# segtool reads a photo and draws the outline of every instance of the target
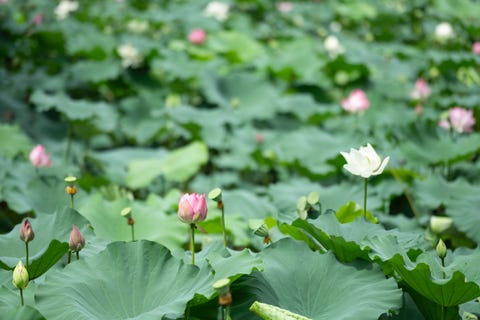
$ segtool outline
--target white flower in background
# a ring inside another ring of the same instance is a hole
[[[355,175],[360,176],[364,178],[368,178],[373,175],[378,175],[382,173],[386,166],[389,160],[389,156],[382,160],[371,145],[368,143],[366,147],[362,147],[358,150],[351,148],[349,153],[344,152],[340,152],[347,162],[344,166],[346,170]]]
[[[75,11],[78,10],[79,5],[77,1],[62,0],[56,7],[54,12],[58,20],[62,20],[66,18],[67,18],[70,13]]]
[[[450,228],[453,224],[453,220],[449,217],[435,216],[431,216],[430,221],[430,228],[433,232],[438,234],[444,232]]]
[[[343,53],[344,49],[341,45],[339,41],[335,36],[331,35],[324,40],[324,46],[328,53],[330,57],[334,58]]]
[[[229,5],[218,1],[210,1],[204,11],[203,10],[203,15],[207,17],[212,17],[219,21],[224,21],[228,18],[229,10]]]
[[[448,40],[453,37],[454,37],[454,32],[452,27],[450,23],[446,22],[444,22],[439,24],[438,24],[435,29],[435,37],[440,41],[444,41]]]
[[[140,34],[145,32],[148,31],[149,27],[149,25],[148,21],[140,20],[132,20],[128,22],[127,26],[128,30],[132,32],[132,33],[136,33]]]
[[[132,45],[128,43],[122,45],[117,48],[117,51],[119,55],[122,59],[122,66],[125,68],[131,67],[135,68],[139,66],[143,62],[143,58],[140,52]]]

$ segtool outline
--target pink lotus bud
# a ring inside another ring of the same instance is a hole
[[[474,42],[472,46],[472,49],[473,53],[477,54],[475,55],[480,55],[480,41],[476,41],[478,42]]]
[[[72,230],[70,234],[69,243],[70,250],[74,252],[79,252],[85,245],[85,240],[78,228],[74,225],[73,224],[72,229]]]
[[[25,219],[22,224],[20,230],[20,239],[25,242],[29,242],[33,240],[34,238],[34,233],[31,224],[28,219]]]
[[[423,114],[423,106],[421,104],[417,104],[415,107],[415,112],[418,116],[419,115]]]
[[[206,203],[205,194],[191,193],[193,194],[183,194],[179,201],[178,208],[178,216],[181,221],[186,223],[193,224],[205,220],[207,213],[207,207]]]
[[[460,133],[467,132],[472,132],[475,124],[475,119],[473,114],[473,110],[469,110],[459,107],[454,107],[449,110],[449,120],[451,125],[454,130]]]
[[[359,89],[354,89],[351,93],[349,97],[341,101],[341,106],[347,111],[351,113],[356,113],[361,112],[369,108],[370,107],[370,103],[364,91]]]
[[[202,29],[193,29],[188,36],[188,38],[189,42],[196,45],[200,45],[204,43],[206,39],[206,32]]]
[[[45,147],[39,144],[33,148],[29,156],[29,158],[34,167],[47,167],[52,165],[52,163],[50,159],[50,157],[45,151]]]
[[[425,99],[429,97],[431,93],[431,91],[429,87],[423,78],[419,78],[416,82],[415,85],[410,94],[411,99],[416,100],[421,100]]]

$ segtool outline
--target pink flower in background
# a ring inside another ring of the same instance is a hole
[[[423,100],[429,97],[431,93],[431,91],[428,85],[424,79],[423,78],[419,78],[415,83],[415,85],[410,94],[411,99],[416,100]]]
[[[204,43],[206,39],[206,32],[202,29],[195,29],[191,31],[188,36],[188,41],[193,44],[200,45]]]
[[[473,43],[472,48],[473,53],[477,54],[475,55],[480,55],[480,41],[477,41]]]
[[[370,107],[370,103],[364,91],[359,89],[354,89],[351,93],[349,97],[341,101],[341,106],[347,111],[351,113],[356,113],[361,112],[369,108]]]
[[[293,10],[293,3],[287,1],[283,1],[276,4],[276,7],[278,11],[285,13],[289,12]]]
[[[44,16],[43,13],[39,13],[35,15],[32,19],[32,24],[39,26],[42,25]]]
[[[455,131],[460,133],[469,132],[473,132],[473,127],[476,122],[474,117],[473,110],[468,110],[464,108],[459,107],[455,107],[448,110],[448,118],[440,120],[438,124],[441,127],[445,129],[451,129]]]
[[[183,194],[179,201],[178,208],[178,216],[181,221],[186,223],[193,224],[205,220],[207,213],[207,207],[206,203],[205,194],[191,193],[193,194]]]
[[[52,165],[52,163],[50,159],[50,156],[46,153],[45,148],[45,147],[39,144],[33,148],[29,156],[29,158],[34,167],[48,167]]]

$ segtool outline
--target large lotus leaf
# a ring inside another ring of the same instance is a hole
[[[480,192],[480,188],[460,178],[453,181],[448,181],[441,177],[437,176],[430,176],[428,179],[415,181],[414,186],[415,193],[418,195],[418,203],[432,209],[434,209],[444,204],[446,214],[452,218],[455,225],[459,230],[465,232],[466,235],[476,242],[480,242],[480,234],[477,227],[480,222],[480,215],[476,214],[480,205],[478,195]]]
[[[38,310],[50,320],[61,319],[159,319],[165,317],[175,318],[182,316],[188,303],[196,295],[208,297],[213,294],[212,286],[213,278],[210,268],[204,267],[200,269],[196,266],[185,264],[180,260],[172,256],[167,248],[153,242],[145,241],[127,242],[113,242],[103,251],[97,255],[76,261],[63,269],[48,274],[43,284],[39,285],[36,297]]]
[[[41,320],[45,319],[40,313],[39,311],[30,306],[19,307],[7,306],[2,306],[0,309],[0,313],[4,319],[15,320]]]
[[[412,127],[410,131],[404,133],[403,143],[398,146],[402,152],[405,160],[409,166],[423,166],[427,164],[435,164],[433,165],[453,163],[464,160],[474,155],[480,148],[480,134],[471,134],[467,136],[461,136],[454,140],[446,133],[439,133],[431,128],[428,130],[423,127]]]
[[[270,119],[275,113],[275,105],[278,98],[277,89],[260,77],[247,73],[234,73],[230,74],[224,78],[218,78],[214,75],[210,73],[206,73],[203,79],[202,84],[206,96],[210,102],[217,104],[228,111],[232,118],[238,118],[248,122],[252,119]]]
[[[35,238],[29,244],[29,257],[30,263],[35,270],[35,274],[29,275],[33,278],[38,276],[45,271],[65,254],[68,249],[68,242],[73,223],[84,231],[88,222],[76,211],[70,208],[66,207],[53,214],[46,215],[46,214],[34,219],[30,219],[31,224],[35,234]],[[12,269],[18,262],[21,258],[25,263],[25,243],[19,239],[20,223],[10,231],[12,232],[0,237],[0,260]]]
[[[69,96],[62,92],[54,94],[48,94],[40,90],[36,90],[31,97],[32,102],[38,105],[39,111],[46,111],[53,109],[64,114],[69,120],[92,120],[96,128],[102,131],[110,132],[115,128],[117,115],[112,105],[104,102],[94,102],[86,100],[75,100],[70,98]]]
[[[398,249],[390,242],[390,246],[382,245],[383,246],[372,245],[372,251],[371,256],[382,260],[388,262],[399,275],[402,280],[412,289],[428,299],[438,305],[447,307],[454,306],[467,302],[479,296],[480,292],[478,272],[471,269],[467,269],[469,275],[475,276],[467,279],[466,274],[461,270],[466,269],[466,265],[471,264],[479,265],[476,261],[480,259],[480,254],[477,254],[473,257],[454,259],[444,267],[440,263],[438,256],[432,251],[423,253],[418,257],[416,262],[411,261],[409,257]]]
[[[19,127],[14,125],[0,124],[0,155],[7,158],[11,158],[20,153],[25,155],[29,153],[32,144],[29,138],[21,132]]]
[[[100,238],[112,241],[126,241],[131,240],[131,228],[127,223],[126,219],[119,214],[126,207],[131,207],[133,217],[135,221],[134,229],[135,239],[144,239],[154,241],[166,246],[171,249],[180,247],[188,239],[188,227],[178,219],[177,215],[167,215],[161,208],[139,202],[135,202],[131,203],[125,199],[117,199],[113,201],[107,201],[99,194],[92,194],[79,208],[80,213],[89,220],[95,231],[95,234]],[[152,199],[150,203],[159,203]]]
[[[206,145],[201,142],[193,142],[193,143],[175,150],[169,153],[163,158],[135,159],[130,161],[128,165],[128,173],[126,179],[127,185],[132,188],[140,188],[148,186],[155,178],[161,175],[168,181],[183,182],[192,177],[208,160],[208,150]]]
[[[396,230],[386,230],[380,225],[367,222],[363,217],[357,219],[352,222],[343,224],[338,221],[334,214],[327,213],[320,216],[314,220],[305,220],[297,219],[289,226],[284,224],[280,226],[280,230],[300,240],[306,241],[311,247],[315,248],[310,241],[314,240],[320,249],[324,248],[333,251],[339,260],[347,262],[352,261],[357,258],[369,260],[369,255],[372,245],[372,241],[377,240],[380,244],[377,249],[377,251],[393,242],[398,245],[393,249],[387,248],[394,253],[403,252],[410,254],[411,250],[422,248],[426,245],[420,235],[415,233],[400,232]]]
[[[378,318],[381,314],[400,307],[402,294],[393,279],[386,279],[381,271],[373,269],[369,270],[353,265],[345,265],[337,261],[333,254],[320,254],[313,252],[305,245],[291,239],[283,239],[264,250],[260,255],[266,265],[262,275],[271,288],[268,299],[258,296],[259,301],[271,304],[298,314],[317,320],[328,319],[367,319]]]
[[[75,81],[82,82],[98,82],[112,79],[117,78],[121,71],[121,66],[120,61],[117,61],[110,59],[99,61],[91,60],[80,61],[76,63],[71,66],[69,71],[70,75]]]

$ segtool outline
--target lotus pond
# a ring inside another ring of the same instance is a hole
[[[480,160],[480,2],[473,0],[329,0],[313,1],[223,0],[90,1],[0,0],[0,319],[71,319],[204,319],[427,320],[480,319],[480,274]]]

